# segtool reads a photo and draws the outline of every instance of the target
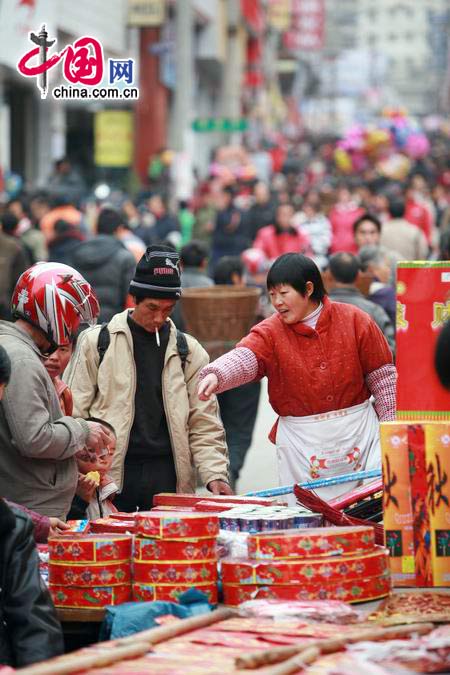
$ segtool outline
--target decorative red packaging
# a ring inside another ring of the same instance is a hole
[[[115,520],[109,517],[105,518],[101,518],[90,521],[90,531],[97,533],[134,533],[135,528],[135,524],[134,520]]]
[[[373,528],[369,526],[356,526],[350,527],[313,528],[300,530],[287,530],[274,532],[251,534],[248,538],[248,552],[249,558],[258,559],[272,559],[301,558],[319,556],[342,555],[353,555],[359,552],[373,551],[375,545]]]
[[[236,508],[239,504],[227,502],[219,502],[207,500],[203,500],[196,503],[195,508],[196,511],[206,512],[219,513]]]
[[[114,586],[127,584],[131,584],[131,562],[125,562],[102,564],[73,564],[49,562],[49,583],[55,585],[64,585],[80,587],[105,586]]]
[[[48,541],[50,561],[63,561],[83,563],[95,563],[116,561],[126,561],[131,559],[132,549],[132,537],[128,535],[110,535],[104,536],[97,534],[72,534],[59,537],[51,537]]]
[[[56,607],[74,608],[87,608],[91,609],[98,608],[102,608],[109,605],[117,605],[131,600],[131,584],[108,587],[108,586],[85,588],[70,587],[63,585],[54,585],[50,584],[49,589],[54,603]]]
[[[218,503],[222,502],[236,505],[241,504],[272,506],[275,504],[280,505],[286,505],[286,502],[271,498],[248,497],[235,495],[202,495],[192,494],[170,493],[161,493],[153,496],[153,506],[194,506],[200,501],[216,502]]]
[[[178,540],[182,540],[191,538],[202,539],[218,536],[219,532],[219,522],[217,517],[213,514],[204,515],[199,513],[167,512],[150,511],[138,513],[135,520],[136,526],[136,534],[141,536],[159,539]]]
[[[217,565],[216,561],[210,562],[151,561],[141,562],[134,561],[134,578],[135,582],[147,584],[181,584],[212,583],[217,581]]]
[[[341,556],[315,559],[310,557],[304,560],[270,561],[225,558],[221,560],[222,580],[224,584],[290,584],[329,583],[343,579],[347,580],[378,576],[385,573],[389,568],[389,554],[387,550],[380,547],[375,552],[342,558]]]
[[[134,557],[135,561],[169,560],[174,561],[182,560],[187,561],[193,560],[212,561],[217,559],[216,539],[209,539],[178,541],[169,541],[135,537],[135,550]]]
[[[250,600],[261,599],[284,600],[336,600],[353,603],[374,600],[388,595],[391,589],[389,573],[378,577],[364,578],[353,580],[347,580],[343,578],[341,581],[326,583],[294,585],[275,585],[266,586],[235,584],[223,584],[224,604],[234,606]]]
[[[114,512],[109,515],[108,518],[112,520],[129,521],[134,522],[135,517],[138,512]]]
[[[180,594],[194,588],[206,594],[210,604],[217,604],[218,600],[217,591],[217,585],[214,583],[200,583],[183,585],[177,584],[153,585],[149,584],[133,583],[132,587],[133,595],[133,600],[146,602],[158,600],[178,602]]]
[[[438,421],[450,419],[450,392],[439,382],[434,365],[434,356],[438,335],[449,315],[450,261],[415,261],[413,262],[399,262],[397,266],[397,310],[396,333],[397,351],[396,366],[398,374],[396,420]]]

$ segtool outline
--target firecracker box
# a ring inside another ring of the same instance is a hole
[[[189,561],[197,560],[204,561],[214,561],[218,558],[216,543],[216,539],[204,539],[198,540],[194,539],[182,541],[169,541],[136,537],[134,557],[135,561],[156,561],[154,560]]]
[[[266,506],[270,506],[275,504],[282,505],[286,505],[286,501],[272,498],[248,497],[241,495],[211,495],[213,494],[204,495],[175,493],[159,493],[153,497],[153,506],[180,506],[193,507],[199,502],[205,500],[209,502],[236,504],[256,504]]]
[[[353,555],[358,552],[364,552],[373,551],[375,546],[374,529],[370,526],[353,526],[347,527],[314,528],[299,530],[287,530],[278,532],[250,534],[248,538],[248,553],[250,558],[261,559],[286,559],[336,555]]]
[[[203,583],[216,583],[218,574],[216,561],[206,562],[184,561],[169,561],[165,560],[155,561],[138,561],[134,560],[134,581],[146,584],[190,584],[195,585],[200,582]]]
[[[134,533],[135,528],[135,524],[134,520],[114,519],[110,517],[106,517],[90,521],[90,531],[96,533],[117,533],[130,534]]]
[[[144,584],[136,582],[132,584],[133,600],[147,602],[159,600],[167,601],[178,602],[181,594],[193,588],[194,588],[206,594],[209,603],[214,605],[218,602],[217,585],[214,583],[176,584]]]
[[[398,422],[382,423],[381,428],[381,442],[383,462],[384,495],[383,500],[385,539],[390,555],[390,564],[394,586],[450,586],[450,423],[426,421],[420,424],[410,424]]]
[[[259,560],[226,558],[221,561],[221,577],[224,584],[252,584],[256,585],[289,584],[328,583],[345,579],[350,580],[383,575],[389,571],[389,562],[388,551],[382,547],[377,547],[374,552],[344,557],[340,556],[321,558],[309,558],[302,560]]]
[[[131,584],[131,562],[125,562],[104,563],[88,564],[84,563],[70,564],[72,563],[49,562],[49,582],[54,585],[63,585],[81,587],[104,586],[111,586]]]
[[[155,539],[179,540],[190,539],[210,539],[219,535],[219,521],[216,515],[210,514],[154,511],[136,513],[135,522],[135,530],[137,535],[143,537],[149,537]]]
[[[253,585],[237,584],[223,584],[224,605],[236,606],[253,599],[290,600],[337,600],[345,602],[366,602],[387,596],[391,589],[391,582],[389,572],[385,572],[381,575],[367,578],[351,579],[342,578],[338,581],[333,581],[316,583],[306,582],[300,585],[290,584]]]
[[[94,534],[72,534],[60,536],[50,537],[48,541],[50,561],[66,561],[74,563],[95,563],[117,561],[130,561],[132,553],[132,537],[129,535],[118,535],[110,534],[106,535]]]
[[[435,370],[434,361],[436,343],[439,332],[446,320],[450,319],[450,261],[443,262],[433,261],[417,261],[415,262],[399,262],[397,268],[397,305],[396,336],[397,350],[396,365],[398,373],[396,418],[400,420],[429,420],[450,419],[450,393],[440,383]]]
[[[106,586],[86,588],[82,587],[72,587],[64,585],[56,585],[50,584],[49,589],[54,603],[56,607],[72,608],[84,608],[89,609],[102,608],[111,605],[117,605],[131,600],[131,585]]]

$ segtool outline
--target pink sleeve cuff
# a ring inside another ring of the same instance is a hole
[[[218,388],[216,393],[220,393],[227,390],[237,387],[255,380],[258,374],[258,362],[256,356],[250,349],[244,347],[240,347],[230,351],[217,359],[202,369],[200,373],[200,380],[210,373],[215,374],[218,380]]]
[[[395,420],[396,410],[396,391],[397,373],[394,364],[387,364],[368,374],[365,379],[368,388],[375,399],[374,406],[380,421],[381,422],[391,421]]]

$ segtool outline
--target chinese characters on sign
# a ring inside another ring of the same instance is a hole
[[[291,9],[291,24],[289,29],[284,33],[283,38],[284,46],[288,49],[294,51],[306,51],[319,50],[323,48],[324,40],[324,33],[325,13],[324,0],[292,0]]]

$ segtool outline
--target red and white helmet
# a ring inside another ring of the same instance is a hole
[[[95,324],[100,310],[98,301],[90,285],[79,272],[65,264],[49,262],[40,262],[35,264],[23,273],[19,279],[14,290],[11,302],[11,312],[14,317],[23,319],[43,331],[53,348],[69,344],[76,334],[81,323]]]

